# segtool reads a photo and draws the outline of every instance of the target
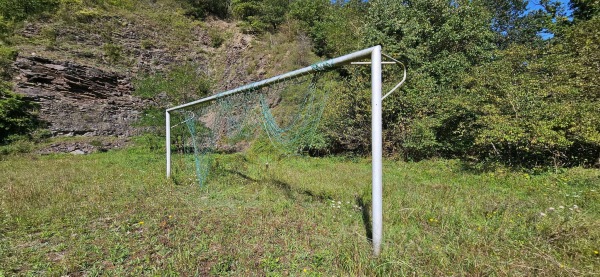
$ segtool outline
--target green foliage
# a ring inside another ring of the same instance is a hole
[[[390,96],[384,103],[384,139],[387,152],[402,153],[408,160],[439,156],[459,157],[479,161],[498,161],[515,166],[534,166],[592,165],[598,162],[600,151],[597,144],[600,125],[597,69],[598,59],[598,19],[580,20],[570,25],[564,24],[561,12],[556,3],[551,1],[542,2],[545,10],[535,13],[525,13],[526,2],[518,0],[496,1],[412,1],[408,4],[400,1],[369,1],[365,23],[362,27],[362,48],[382,44],[385,52],[405,62],[409,68],[408,81],[401,91]],[[349,88],[337,88],[331,104],[334,110],[327,115],[327,131],[334,142],[330,147],[335,153],[341,149],[363,152],[369,151],[370,107],[369,72],[357,68],[347,72],[350,77],[342,82]],[[338,9],[327,1],[310,3],[300,0],[291,5],[290,15],[304,23],[304,27],[313,38],[315,49],[322,54],[331,52],[318,47],[340,40],[323,31],[329,12],[319,13],[319,9]],[[555,40],[542,41],[537,33],[543,30],[551,30],[556,36]],[[390,68],[384,72],[385,78],[390,81],[401,78],[398,70]],[[323,37],[328,43],[320,44],[316,37]],[[582,10],[594,11],[583,4],[576,4],[582,6]],[[349,17],[356,18],[360,16],[357,12]]]
[[[0,143],[0,155],[13,155],[29,153],[35,148],[35,143],[31,139],[26,136],[12,136],[6,140],[10,143],[6,144]]]
[[[1,14],[0,17],[0,45],[4,44],[9,36],[12,34],[13,30],[13,22],[5,19]]]
[[[600,86],[597,76],[597,65],[600,61],[600,33],[598,29],[599,19],[593,19],[575,25],[564,34],[562,39],[547,48],[533,49],[522,46],[514,46],[499,53],[495,61],[477,68],[474,75],[467,78],[466,83],[469,87],[470,110],[477,115],[473,128],[460,130],[464,133],[470,133],[475,139],[475,145],[480,154],[486,154],[508,162],[529,165],[592,165],[599,162],[600,154],[600,98],[598,93]]]
[[[600,14],[600,1],[594,0],[571,0],[570,3],[571,7],[573,10],[573,15],[576,20],[587,20],[591,19],[599,14]]]
[[[105,43],[103,47],[104,53],[109,63],[113,64],[117,63],[122,60],[121,59],[123,54],[123,47],[120,45],[112,43]]]
[[[226,38],[224,33],[223,35],[223,31],[217,28],[210,28],[208,31],[208,35],[210,38],[211,42],[211,46],[215,48],[218,48],[225,42]]]
[[[211,93],[212,81],[203,73],[198,65],[192,64],[184,64],[172,68],[167,72],[143,76],[135,82],[136,94],[141,97],[154,100],[164,107],[173,104],[180,104],[196,100]]]
[[[38,124],[35,117],[36,109],[36,105],[20,96],[10,91],[10,87],[8,83],[0,80],[0,144],[6,143],[15,140],[21,140],[20,135],[26,135],[36,128]]]
[[[544,29],[548,33],[548,28],[552,15],[547,10],[554,6],[548,1],[542,1],[541,4],[547,8],[546,11],[541,10],[533,11],[528,11],[527,6],[529,1],[519,0],[483,0],[483,4],[489,11],[492,15],[492,29],[496,35],[495,42],[500,49],[503,49],[514,43],[523,44],[539,44],[543,43],[542,39],[537,34]]]
[[[186,64],[172,68],[168,73],[143,76],[135,81],[135,94],[140,97],[153,100],[157,105],[148,108],[144,111],[137,124],[148,131],[145,138],[146,144],[151,149],[164,149],[157,142],[162,143],[162,139],[153,136],[159,136],[164,137],[165,116],[164,111],[166,108],[196,100],[208,95],[211,91],[212,81],[201,71],[197,65],[191,64]],[[178,128],[173,131],[172,135],[176,137],[183,135],[176,132],[188,132],[183,128]],[[173,122],[180,119],[174,117]]]
[[[92,8],[83,8],[85,9],[78,10],[74,15],[75,20],[76,20],[81,23],[91,23],[95,20],[101,17],[101,12],[96,9]]]
[[[233,16],[242,21],[241,25],[242,29],[249,33],[260,33],[266,31],[275,31],[280,24],[284,22],[285,17],[289,4],[289,0],[232,0],[231,8]]]
[[[314,52],[320,56],[333,57],[342,55],[359,49],[362,35],[362,23],[366,12],[367,4],[360,1],[350,1],[343,4],[333,4],[329,1],[325,0],[296,0],[290,6],[290,17],[300,21],[305,32],[312,38]]]
[[[10,74],[10,68],[13,62],[17,56],[18,52],[14,49],[13,48],[0,45],[0,80],[3,80],[8,78]]]
[[[229,15],[229,8],[231,4],[231,0],[178,0],[188,5],[186,11],[186,15],[191,16],[198,19],[202,19],[209,15],[213,15],[222,18],[227,18]]]
[[[0,46],[8,42],[12,34],[15,27],[15,23],[19,22],[31,16],[40,15],[38,14],[53,12],[59,7],[59,0],[0,0]]]
[[[385,52],[405,62],[409,70],[407,83],[402,90],[387,98],[384,104],[384,137],[388,151],[401,152],[413,159],[419,159],[454,151],[453,146],[441,143],[437,129],[452,117],[458,115],[443,113],[454,110],[452,100],[460,85],[461,76],[468,74],[472,67],[490,59],[493,46],[493,34],[489,27],[489,14],[482,6],[470,1],[412,1],[410,6],[397,1],[371,1],[363,31],[362,46],[366,47],[379,44],[383,46]],[[360,89],[365,95],[354,97],[337,106],[350,113],[338,122],[341,129],[355,132],[342,135],[346,141],[353,142],[351,148],[362,149],[369,149],[368,141],[364,139],[370,137],[367,126],[370,116],[369,72],[365,70],[352,83],[352,87]],[[387,81],[401,80],[401,72],[396,68],[390,68],[385,71]]]
[[[8,20],[12,20],[19,21],[24,19],[30,16],[38,14],[45,12],[53,11],[58,8],[59,0],[0,0],[0,16],[1,16]]]

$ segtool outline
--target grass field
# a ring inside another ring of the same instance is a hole
[[[372,258],[369,240],[370,160],[347,158],[273,158],[266,155],[224,155],[215,157],[215,168],[206,189],[199,189],[197,183],[181,178],[176,182],[164,178],[164,155],[133,148],[83,156],[61,155],[39,156],[5,156],[0,163],[0,276],[48,276],[231,275],[358,276],[362,275],[471,276],[531,276],[583,276],[600,275],[600,170],[578,168],[533,174],[500,169],[482,172],[471,169],[459,161],[441,160],[414,163],[387,161],[384,165],[384,248],[380,258]]]

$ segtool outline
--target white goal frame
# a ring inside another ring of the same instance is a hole
[[[382,100],[400,87],[406,79],[406,67],[400,62],[387,55],[382,53],[382,47],[378,45],[374,47],[369,48],[336,58],[325,61],[314,65],[290,72],[264,80],[243,86],[198,100],[174,107],[166,109],[166,174],[168,179],[171,175],[171,133],[170,112],[213,101],[226,96],[251,90],[314,72],[322,68],[327,68],[351,64],[364,65],[371,65],[371,85],[372,95],[371,99],[372,111],[372,223],[372,234],[373,252],[376,257],[381,253],[381,244],[383,229],[382,195],[383,191],[382,182],[382,142]],[[402,66],[404,70],[404,76],[402,81],[382,98],[382,64],[397,64]],[[392,61],[382,62],[383,55]],[[370,57],[370,62],[360,62],[360,60],[369,59]]]

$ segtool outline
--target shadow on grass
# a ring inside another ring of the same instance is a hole
[[[361,208],[363,224],[364,224],[365,230],[366,235],[369,241],[372,241],[372,226],[371,221],[372,223],[371,217],[369,211],[370,211],[369,207],[369,203],[365,202],[363,198],[359,196],[357,196],[355,201],[357,205]]]
[[[234,175],[236,175],[239,177],[240,177],[245,180],[253,182],[259,182],[259,180],[251,177],[241,172],[233,170],[227,169],[223,169],[223,172]]]
[[[261,179],[253,178],[241,172],[235,170],[225,169],[223,172],[241,177],[243,179],[252,182],[261,182],[265,184],[270,185],[283,191],[286,197],[292,200],[296,200],[298,195],[302,195],[307,196],[313,200],[322,201],[331,199],[331,196],[324,194],[319,194],[309,190],[296,189],[290,184],[286,182],[277,179],[269,178]]]

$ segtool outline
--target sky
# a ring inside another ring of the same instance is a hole
[[[527,7],[530,10],[536,10],[541,9],[540,2],[539,0],[530,0]],[[558,0],[568,12],[569,16],[570,15],[569,8],[569,0]]]
[[[533,11],[538,10],[542,8],[540,4],[539,5],[539,0],[530,0],[527,7],[530,11]],[[571,18],[571,12],[569,6],[569,0],[558,0],[562,5],[566,12],[568,17]],[[545,40],[552,38],[554,35],[550,33],[547,33],[541,32],[537,34],[539,35]]]

